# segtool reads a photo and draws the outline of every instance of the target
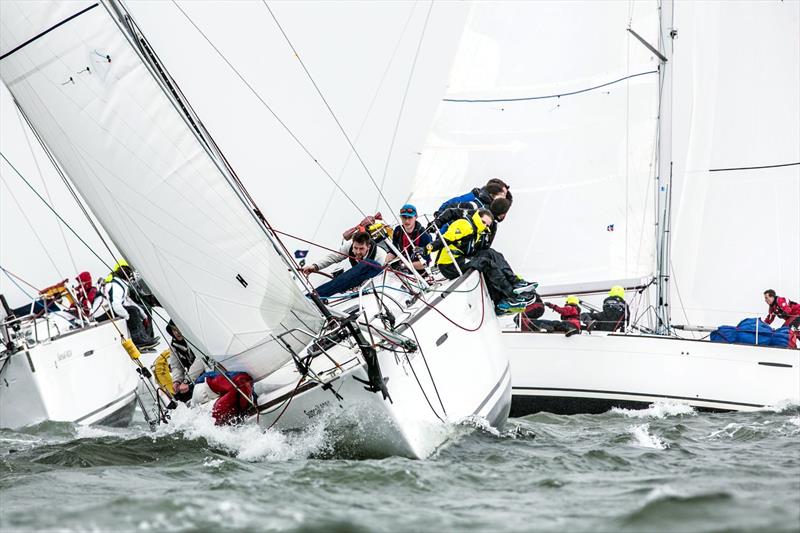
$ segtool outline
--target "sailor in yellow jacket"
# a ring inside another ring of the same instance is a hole
[[[452,222],[440,239],[435,239],[430,246],[431,251],[440,250],[436,263],[441,273],[448,279],[456,279],[459,275],[459,267],[462,273],[469,269],[477,270],[483,274],[491,297],[495,305],[497,314],[521,312],[535,296],[534,289],[536,285],[527,282],[516,276],[503,255],[487,246],[491,232],[490,227],[494,218],[488,209],[479,209],[470,215]]]

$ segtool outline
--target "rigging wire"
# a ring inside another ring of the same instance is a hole
[[[44,187],[46,194],[52,204],[53,201],[52,196],[47,186],[47,182],[44,177],[37,157],[35,153],[27,131],[23,123],[22,113],[17,105],[16,112],[18,121],[22,130],[30,153],[34,161],[35,166],[40,179]],[[66,249],[75,272],[79,272],[76,262],[61,225],[59,223],[58,229],[65,247]]]
[[[513,98],[483,99],[458,99],[446,98],[441,101],[455,103],[486,103],[509,102],[514,102],[538,100],[558,98],[580,94],[588,92],[638,77],[653,74],[657,74],[659,70],[652,70],[629,75],[612,81],[598,85],[574,91],[564,93],[540,96],[523,97]]]
[[[405,107],[407,98],[415,71],[419,55],[429,21],[433,5],[433,0],[431,0],[422,29],[406,84],[395,124],[389,149],[384,167],[380,187],[377,189],[383,198],[382,191],[384,187],[399,128]],[[379,203],[376,199],[376,211]]]
[[[48,208],[75,236],[81,243],[85,245],[90,252],[105,266],[111,271],[111,268],[94,250],[61,216],[36,190],[19,171],[7,158],[1,151],[0,156],[14,171],[20,178]]]
[[[671,279],[676,290],[676,294],[677,294],[684,317],[686,324],[689,324],[689,321],[685,306],[680,292],[677,279],[675,274],[675,270],[672,261],[670,261],[670,265]]]
[[[414,336],[416,342],[424,363],[426,367],[428,373],[439,403],[446,418],[447,413],[440,395],[438,388],[434,379],[426,358],[422,349],[416,333],[412,325],[408,324],[408,327],[411,331]],[[427,401],[427,395],[426,398]]]
[[[51,264],[53,268],[59,277],[63,276],[63,275],[58,265],[50,253],[49,248],[44,243],[36,227],[30,219],[26,210],[22,207],[13,190],[9,187],[4,177],[2,179],[8,188],[8,191],[12,199],[30,228],[32,232]]]
[[[7,269],[0,264],[0,269],[14,282],[17,287],[24,291],[14,280],[15,278],[39,293],[40,289],[35,286]]]
[[[0,265],[0,269],[17,288],[28,298],[32,300],[34,297],[27,292],[16,280],[14,275],[13,275]]]
[[[106,241],[105,237],[95,223],[91,215],[86,208],[69,180],[55,159],[52,153],[30,121],[25,113],[17,106],[18,110],[23,117],[47,156],[51,164],[61,179],[64,185],[74,200],[80,210],[93,229],[108,252],[113,261],[116,261],[116,255]],[[107,268],[111,269],[107,264],[103,263]]]
[[[267,103],[255,89],[197,25],[193,20],[181,7],[176,0],[170,0],[189,22],[199,33],[249,90],[261,103],[297,144],[309,158],[311,158],[324,174],[335,186],[350,202],[362,216],[366,216],[366,214],[338,183],[330,173],[326,170],[322,164],[312,153],[309,149]]]
[[[358,142],[365,126],[379,95],[388,74],[394,62],[394,60],[409,26],[411,20],[415,10],[418,0],[415,0],[399,36],[392,53],[366,111],[355,137],[355,141]],[[330,208],[333,198],[332,194],[328,199],[326,206],[323,210],[316,228],[312,235],[312,239],[316,238]],[[353,154],[349,151],[347,157],[337,180],[338,183],[342,179]],[[376,201],[376,210],[378,209],[379,201]]]
[[[269,5],[265,0],[261,0],[287,43],[298,60],[303,70],[316,91],[322,100],[325,106],[359,162],[386,205],[393,214],[397,223],[399,224],[399,220],[397,216],[372,175],[366,164],[330,105],[302,59]],[[428,16],[431,14],[429,8]],[[425,25],[427,26],[427,17]]]

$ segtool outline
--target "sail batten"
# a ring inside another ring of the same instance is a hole
[[[105,2],[102,9],[90,9],[0,61],[0,76],[126,259],[142,274],[166,309],[199,350],[223,363],[230,370],[247,371],[257,379],[277,369],[291,357],[289,351],[273,338],[288,328],[319,329],[322,320],[318,312],[309,302],[285,260],[271,242],[216,153],[187,118],[150,65],[145,64],[131,37],[124,34]],[[0,49],[11,49],[20,34],[33,35],[65,19],[65,11],[76,10],[74,5],[20,2],[2,2]],[[309,341],[307,334],[285,339],[297,351]]]

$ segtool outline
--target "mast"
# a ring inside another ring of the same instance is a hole
[[[657,333],[667,335],[671,333],[670,300],[670,241],[672,177],[672,126],[673,40],[677,34],[673,27],[674,19],[674,0],[661,0],[659,7],[659,51],[662,57],[659,68],[658,158],[656,190],[657,207],[656,214],[656,298],[655,310],[657,322],[655,328]]]

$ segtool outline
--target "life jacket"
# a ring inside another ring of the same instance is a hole
[[[128,283],[113,275],[110,281],[106,280],[104,287],[108,301],[113,304],[114,300],[114,294],[119,294],[113,290],[113,286],[116,285],[120,288],[122,292],[121,301],[122,305],[131,305],[131,303],[128,295],[129,287]]]
[[[404,231],[402,230],[402,226],[398,226],[398,229],[394,231],[400,233],[400,244],[399,251],[404,252],[411,247],[412,251],[414,248],[419,247],[420,240],[424,233],[420,224],[417,222],[410,236]]]
[[[376,256],[377,250],[377,246],[375,242],[371,241],[369,250],[365,257],[360,260],[355,259],[353,251],[352,244],[351,245],[348,252],[348,258],[352,268],[355,266],[361,261],[369,260],[374,262]]]
[[[175,354],[187,373],[194,362],[196,357],[189,346],[185,339],[183,341],[179,341],[173,338],[170,344]]]
[[[439,253],[437,260],[437,265],[443,265],[452,264],[460,258],[466,257],[472,254],[478,245],[487,233],[487,227],[476,211],[470,218],[462,218],[452,223],[443,237],[448,246]]]
[[[775,315],[784,320],[794,316],[800,315],[800,304],[782,297],[776,296],[775,300],[769,309],[769,313]]]
[[[483,207],[484,203],[480,199],[480,188],[474,188],[469,192],[459,196],[450,199],[442,203],[436,213],[440,213],[452,206],[466,202],[477,202],[479,207]]]

